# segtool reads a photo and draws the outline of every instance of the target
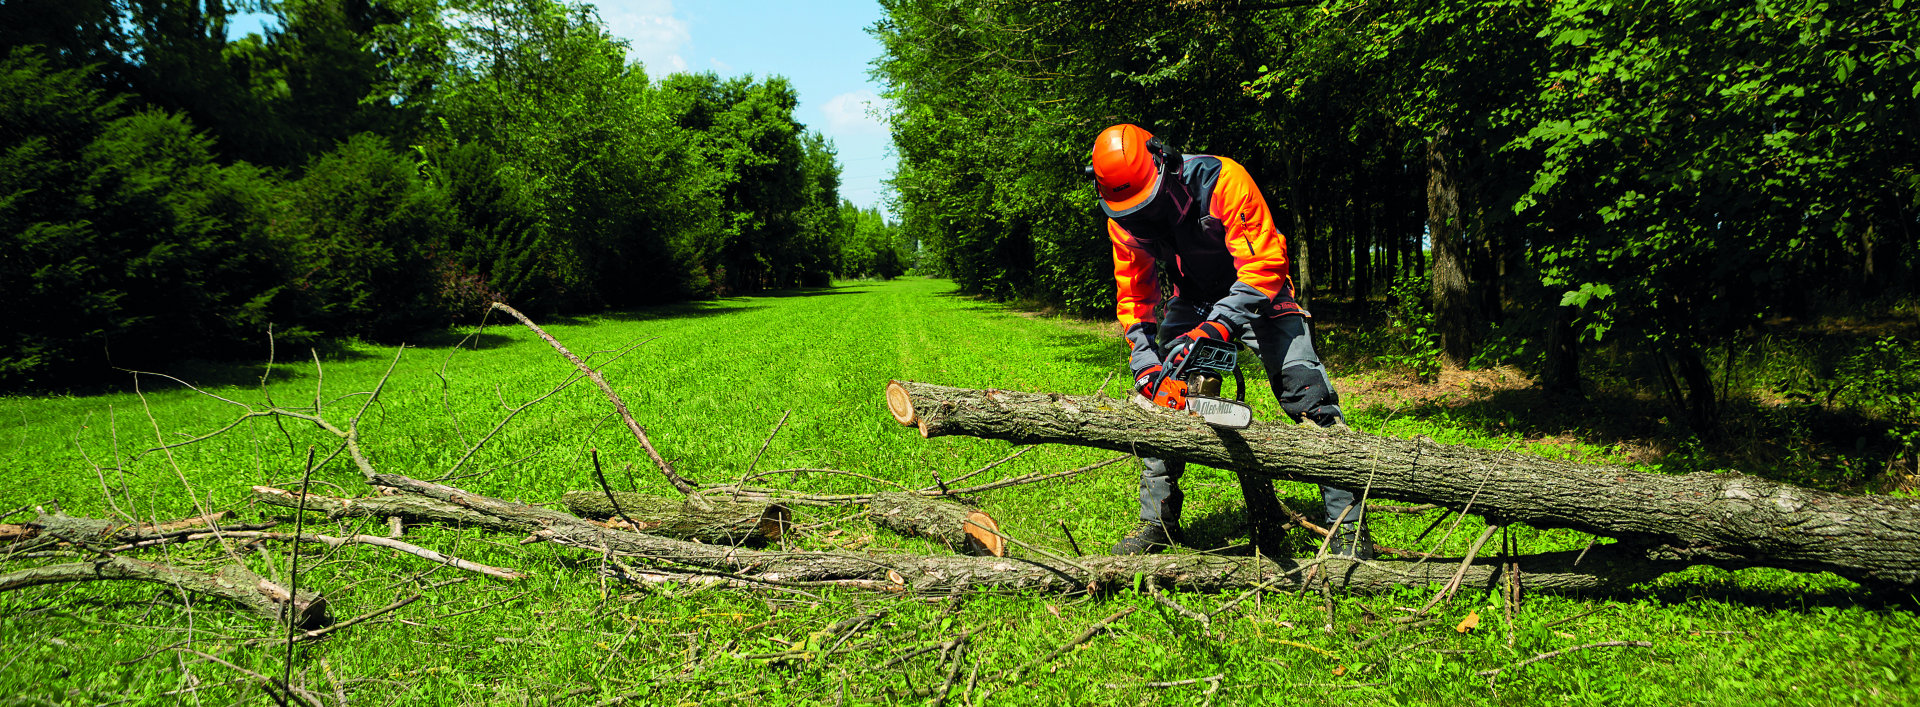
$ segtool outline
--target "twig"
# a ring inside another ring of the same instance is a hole
[[[18,508],[0,515],[0,521],[31,509],[33,504],[29,503]]]
[[[962,643],[954,649],[950,662],[949,668],[942,686],[936,691],[932,707],[943,707],[958,677],[962,659],[967,649],[967,645]]]
[[[1353,652],[1358,653],[1363,651],[1389,636],[1399,633],[1426,627],[1438,622],[1438,619],[1428,618],[1414,622],[1397,624],[1355,646]]]
[[[948,484],[955,484],[1011,461],[1035,449],[1037,445],[1026,445],[1005,456],[978,469],[946,482]],[[924,491],[932,490],[936,487],[931,486],[919,490]]]
[[[751,460],[740,481],[736,484],[736,488],[744,486],[751,475],[759,460],[783,426],[793,410],[789,409],[785,411],[781,417],[764,441],[762,445]]]
[[[891,668],[919,655],[936,650],[949,651],[966,641],[975,633],[984,628],[984,624],[965,631],[946,641],[933,643],[909,651],[887,661],[880,666],[879,670],[885,670]]]
[[[1461,562],[1455,573],[1443,587],[1418,613],[1423,614],[1427,613],[1438,604],[1450,597],[1459,587],[1467,570],[1487,541],[1502,526],[1490,524],[1472,545]]]
[[[431,621],[438,621],[463,615],[475,613],[499,606],[514,602],[527,596],[530,592],[522,592],[511,597],[470,609],[455,612],[432,617]]]
[[[1206,614],[1192,610],[1166,596],[1159,588],[1157,579],[1149,578],[1145,583],[1149,594],[1155,602],[1201,624],[1203,632],[1211,627],[1211,617]]]
[[[1224,679],[1225,675],[1223,673],[1205,677],[1173,681],[1143,683],[1134,685],[1115,683],[1109,683],[1104,686],[1109,689],[1124,689],[1129,687],[1158,688],[1178,687],[1203,683],[1216,683]]]
[[[1520,581],[1518,561],[1516,557],[1517,543],[1510,525],[1502,530],[1502,566],[1505,577],[1505,595],[1503,603],[1504,620],[1506,627],[1506,637],[1509,648],[1513,647],[1516,639],[1514,621],[1520,596]]]
[[[446,469],[443,475],[430,481],[443,481],[469,477],[473,475],[457,475],[458,471],[488,442],[507,426],[518,414],[556,394],[565,390],[584,377],[574,373],[558,384],[539,396],[520,405],[508,408],[508,413],[485,435],[470,445],[458,460]]]
[[[316,639],[327,635],[335,631],[350,627],[404,607],[421,598],[423,594],[415,594],[407,598],[397,601],[384,607],[357,617],[321,628],[303,632],[285,640],[293,642],[300,642]],[[257,641],[248,641],[248,645],[256,645],[261,642]]]
[[[1072,640],[1058,647],[1042,658],[1012,670],[1004,679],[1009,682],[1018,681],[1030,670],[1050,662],[1075,647],[1090,640],[1102,630],[1114,622],[1129,615],[1137,610],[1136,606],[1129,606],[1102,619],[1093,624]]]
[[[1598,536],[1593,536],[1576,557],[1571,566],[1577,567],[1580,562],[1591,548],[1596,544],[1599,538]]]
[[[1542,625],[1543,628],[1548,628],[1560,625],[1586,617],[1606,610],[1610,607],[1604,605],[1574,615],[1552,621]]]
[[[604,476],[601,464],[597,454],[597,448],[590,448],[590,454],[597,482],[600,486],[616,515],[626,522],[629,528],[638,529],[643,527],[634,521],[625,513],[607,482]]]
[[[1542,653],[1528,659],[1503,667],[1479,672],[1475,675],[1489,678],[1490,685],[1503,672],[1509,669],[1516,669],[1537,662],[1557,657],[1565,654],[1588,649],[1602,647],[1638,647],[1649,648],[1653,646],[1652,642],[1642,641],[1608,641],[1581,645],[1569,648]]]
[[[273,693],[274,687],[286,692],[285,699],[296,700],[315,707],[324,707],[323,703],[315,696],[302,689],[294,688],[289,684],[272,679],[214,656],[191,648],[182,647],[175,650],[192,653],[200,657],[241,673],[260,682],[277,701],[284,699]]]
[[[982,526],[970,518],[962,521],[963,528],[970,527],[989,533],[1017,546],[1037,553],[1052,560],[1063,563],[1083,573],[1087,579],[1083,583],[1091,583],[1095,574],[1092,570],[1079,563],[1046,549],[1029,544],[1012,537],[997,529]]]
[[[525,578],[524,574],[465,560],[388,537],[360,534],[338,537],[315,534],[293,534],[258,531],[238,531],[225,533],[227,537],[242,539],[295,540],[302,542],[325,544],[335,548],[348,544],[363,544],[379,546],[414,555],[433,562],[505,580],[516,580]],[[190,540],[212,537],[211,533],[188,536]]]
[[[1397,657],[1409,651],[1441,641],[1445,640],[1446,636],[1439,636],[1404,646],[1390,654],[1389,658]]]
[[[670,484],[686,496],[698,507],[711,505],[693,493],[699,485],[678,474],[653,446],[644,429],[630,414],[624,402],[599,373],[580,359],[557,340],[519,311],[501,302],[492,302],[491,307],[509,314],[535,333],[572,363],[595,383],[609,399],[616,411],[642,446],[646,453]]]
[[[1064,521],[1058,521],[1059,526],[1065,535],[1076,556],[1084,556],[1084,554],[1067,525]]]
[[[1283,502],[1275,505],[1289,517],[1289,522],[1305,529],[1323,538],[1331,537],[1331,531],[1312,522]],[[1374,548],[1381,553],[1402,557],[1421,557],[1430,558],[1436,556],[1422,551],[1404,550],[1375,543]]]
[[[310,445],[307,451],[307,457],[302,479],[300,498],[296,515],[296,525],[294,537],[300,537],[305,515],[305,502],[310,490],[310,483],[313,470],[314,448]],[[290,600],[287,620],[287,650],[284,658],[285,670],[282,683],[291,684],[291,678],[293,658],[293,638],[298,628],[295,620],[296,615]],[[299,549],[297,543],[289,548],[290,575],[289,580],[289,596],[298,597],[298,569]]]
[[[1079,474],[1130,459],[1128,454],[1074,469],[1057,472],[1039,472],[964,488],[942,491],[932,487],[914,491],[893,482],[852,472],[829,469],[802,469],[797,471],[834,473],[862,478],[898,487],[905,491],[924,497],[933,498],[964,495],[1045,481]],[[812,494],[794,493],[783,489],[748,487],[736,490],[732,485],[701,486],[700,495],[735,495],[743,499],[818,507],[835,507],[871,503],[874,494]],[[772,476],[797,470],[778,470],[760,473],[756,476]]]
[[[1489,467],[1488,471],[1484,474],[1478,486],[1459,512],[1459,516],[1449,528],[1449,529],[1435,545],[1436,550],[1445,543],[1457,529],[1477,499],[1479,494],[1490,479],[1493,469]],[[1427,558],[1416,561],[1416,566],[1423,563]]]

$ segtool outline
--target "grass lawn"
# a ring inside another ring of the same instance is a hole
[[[1429,589],[1366,597],[1269,594],[1207,627],[1129,591],[1094,597],[999,595],[908,597],[844,591],[744,591],[677,586],[631,587],[606,578],[597,556],[478,530],[413,527],[408,542],[532,575],[519,582],[487,579],[370,546],[300,548],[299,585],[328,594],[338,618],[354,617],[417,594],[417,602],[293,651],[290,680],[330,704],[714,704],[925,703],[951,678],[950,704],[1510,703],[1521,704],[1915,704],[1916,619],[1912,600],[1869,597],[1844,580],[1774,571],[1693,570],[1614,597],[1526,596],[1509,625],[1497,594],[1463,594],[1440,611],[1440,622],[1410,630],[1390,620],[1427,601]],[[207,395],[158,376],[139,376],[140,394],[0,399],[0,510],[55,503],[74,515],[168,520],[222,508],[250,523],[286,512],[247,504],[249,485],[298,485],[310,447],[324,463],[312,475],[321,492],[369,493],[333,437],[293,420],[254,419],[190,445],[145,451],[221,430],[252,406],[315,407],[338,423],[365,407],[359,436],[376,467],[421,478],[476,474],[451,483],[478,493],[548,504],[568,490],[597,488],[588,452],[597,449],[613,486],[671,494],[598,390],[582,381],[526,407],[495,434],[499,420],[568,379],[572,368],[525,328],[497,322],[469,333],[433,335],[403,349],[354,344],[326,357],[284,350],[273,366],[196,365],[173,373]],[[1103,326],[1032,315],[954,295],[945,280],[903,279],[542,322],[554,336],[601,368],[681,474],[709,483],[773,469],[838,469],[918,487],[980,468],[1015,451],[1006,443],[960,438],[923,439],[888,416],[882,390],[888,379],[1081,394],[1125,388],[1125,346]],[[241,646],[284,627],[149,583],[96,582],[0,591],[0,704],[225,704],[270,702],[237,667],[278,678],[289,670],[285,650]],[[1137,466],[1128,462],[1063,480],[990,492],[977,500],[1011,536],[1059,553],[1104,551],[1133,521]],[[1349,394],[1350,422],[1363,431],[1610,461],[1608,448],[1563,439],[1552,445],[1405,414],[1391,400]],[[940,548],[879,530],[852,510],[797,509],[788,548],[941,553]],[[1195,467],[1187,478],[1189,524],[1203,549],[1245,542],[1238,486],[1229,473]],[[284,577],[294,559],[285,544],[157,547],[141,557],[208,569],[238,560],[267,577]],[[845,618],[880,615],[828,658],[772,663],[740,656],[786,650]],[[1109,456],[1104,451],[1040,447],[975,479],[1077,467]],[[758,483],[826,494],[882,490],[873,480],[797,470]],[[1137,606],[1109,630],[1011,682],[995,674],[1042,658],[1100,619]],[[1407,548],[1433,516],[1377,515],[1380,543]],[[1581,548],[1589,538],[1566,530],[1516,532],[1523,552]],[[1604,641],[1648,641],[1652,647],[1598,647],[1506,669],[1492,682],[1478,674],[1549,652]],[[1430,535],[1421,548],[1458,555],[1483,526],[1475,517],[1438,545]],[[308,532],[385,534],[377,524],[314,517]],[[934,651],[888,665],[897,655],[973,630],[957,657]],[[1318,505],[1313,486],[1282,483],[1281,494],[1302,510]],[[1281,417],[1264,385],[1248,392],[1260,420]],[[79,558],[24,558],[4,553],[0,573]],[[1233,597],[1175,594],[1192,610],[1211,611]]]

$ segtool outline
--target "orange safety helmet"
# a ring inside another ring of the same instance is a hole
[[[1117,218],[1131,214],[1146,206],[1160,190],[1167,152],[1163,144],[1142,128],[1131,124],[1120,124],[1105,129],[1096,138],[1092,149],[1090,174],[1094,177],[1104,210],[1109,217]]]

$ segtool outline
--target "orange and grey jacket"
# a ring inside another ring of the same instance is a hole
[[[1140,323],[1157,323],[1155,311],[1160,302],[1161,264],[1177,298],[1202,307],[1213,304],[1208,318],[1229,322],[1237,339],[1260,317],[1304,313],[1295,300],[1286,239],[1276,228],[1264,199],[1246,169],[1232,159],[1206,155],[1186,155],[1179,175],[1195,203],[1185,218],[1156,232],[1130,232],[1113,219],[1107,221],[1118,287],[1117,314],[1123,330]]]

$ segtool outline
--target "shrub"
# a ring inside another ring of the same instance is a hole
[[[268,233],[275,185],[269,176],[246,165],[222,167],[213,162],[212,142],[181,115],[150,111],[117,117],[119,102],[87,86],[85,70],[55,71],[30,50],[15,50],[0,65],[0,130],[14,142],[0,157],[0,236],[8,239],[0,259],[0,301],[8,302],[11,320],[0,338],[0,387],[48,388],[107,373],[108,367],[153,368],[184,356],[225,354],[263,340],[266,323],[292,315],[298,304],[283,295],[287,247]],[[310,332],[296,329],[284,333],[298,338]]]
[[[325,332],[392,340],[438,320],[442,313],[435,296],[435,274],[430,254],[435,245],[443,243],[452,219],[443,194],[422,180],[414,163],[390,149],[383,137],[360,133],[341,144],[336,150],[317,157],[299,180],[288,187],[287,224],[299,247],[303,270],[293,284],[311,300],[315,321]]]

